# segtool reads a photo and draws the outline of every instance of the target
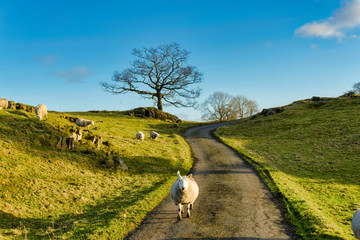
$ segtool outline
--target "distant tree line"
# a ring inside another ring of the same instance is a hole
[[[200,108],[203,114],[201,118],[208,120],[222,121],[226,121],[245,118],[253,115],[258,112],[258,104],[254,101],[249,99],[244,96],[239,95],[235,97],[223,92],[218,91],[209,96],[207,100],[201,104]]]

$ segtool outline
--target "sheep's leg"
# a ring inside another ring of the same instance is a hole
[[[190,218],[190,214],[191,204],[188,204],[187,207],[187,218]]]
[[[190,210],[194,209],[193,208],[193,204],[191,202],[190,206]]]
[[[180,202],[178,205],[178,214],[177,219],[179,220],[183,219],[182,218],[181,214],[183,210],[182,208],[182,204]]]

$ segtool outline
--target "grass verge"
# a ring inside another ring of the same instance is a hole
[[[228,145],[238,151],[240,155],[253,164],[273,192],[277,192],[283,199],[288,209],[288,218],[295,227],[296,234],[305,239],[353,239],[352,231],[350,226],[353,213],[360,205],[360,186],[357,175],[360,168],[360,158],[358,154],[360,147],[360,124],[358,120],[360,116],[360,99],[337,98],[314,102],[310,100],[299,101],[284,107],[285,111],[281,113],[265,117],[260,115],[252,119],[243,119],[236,123],[217,129],[214,134]]]

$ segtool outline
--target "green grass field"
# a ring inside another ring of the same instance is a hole
[[[285,111],[276,115],[264,116],[260,115],[253,119],[248,118],[227,126],[218,129],[215,133],[221,140],[235,149],[246,159],[253,163],[273,191],[278,191],[283,198],[289,210],[288,217],[295,226],[297,234],[305,239],[354,239],[351,229],[351,222],[354,211],[360,207],[360,182],[359,178],[360,166],[360,99],[337,98],[326,101],[314,102],[310,100],[298,101],[285,107]]]
[[[0,239],[122,239],[125,234],[139,224],[148,211],[152,209],[168,194],[172,182],[177,178],[176,171],[180,170],[184,175],[192,166],[191,151],[181,135],[183,129],[198,123],[185,123],[179,124],[181,128],[173,128],[174,123],[157,120],[132,117],[119,112],[95,112],[61,113],[51,112],[47,121],[40,122],[34,114],[18,110],[0,110]],[[64,115],[95,120],[95,125],[90,127],[90,133],[102,136],[104,143],[99,151],[91,143],[80,145],[74,150],[59,150],[55,148],[57,137],[76,125],[63,118]],[[108,164],[114,156],[120,156],[130,169],[124,172]],[[136,131],[143,131],[146,136],[145,141],[141,143],[135,137]],[[158,131],[160,138],[155,141],[149,139],[150,130]]]

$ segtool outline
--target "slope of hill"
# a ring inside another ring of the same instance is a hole
[[[283,198],[289,210],[288,216],[296,227],[297,233],[305,239],[353,239],[351,228],[351,222],[354,211],[360,207],[360,183],[359,179],[360,161],[360,98],[344,98],[324,99],[314,98],[295,102],[282,108],[281,111],[264,111],[251,119],[243,119],[233,124],[218,129],[215,133],[220,139],[238,151],[241,155],[255,166],[273,191],[278,191]]]
[[[172,182],[176,179],[176,171],[188,172],[192,164],[191,151],[181,136],[183,129],[197,123],[179,123],[175,125],[171,122],[145,118],[138,118],[119,112],[92,112],[62,113],[50,112],[48,121],[39,122],[34,113],[29,113],[22,110],[0,110],[0,239],[119,239],[138,224],[148,211],[157,205],[168,192]],[[67,136],[77,127],[70,120],[77,117],[94,120],[95,125],[83,130],[83,138],[75,149],[57,149],[58,136]],[[118,168],[116,162],[120,157],[129,169],[124,172]],[[145,141],[141,143],[135,137],[136,131],[143,131],[146,136]],[[157,131],[161,137],[155,141],[148,138],[151,130]],[[95,136],[101,136],[103,144],[99,149],[92,141]]]

